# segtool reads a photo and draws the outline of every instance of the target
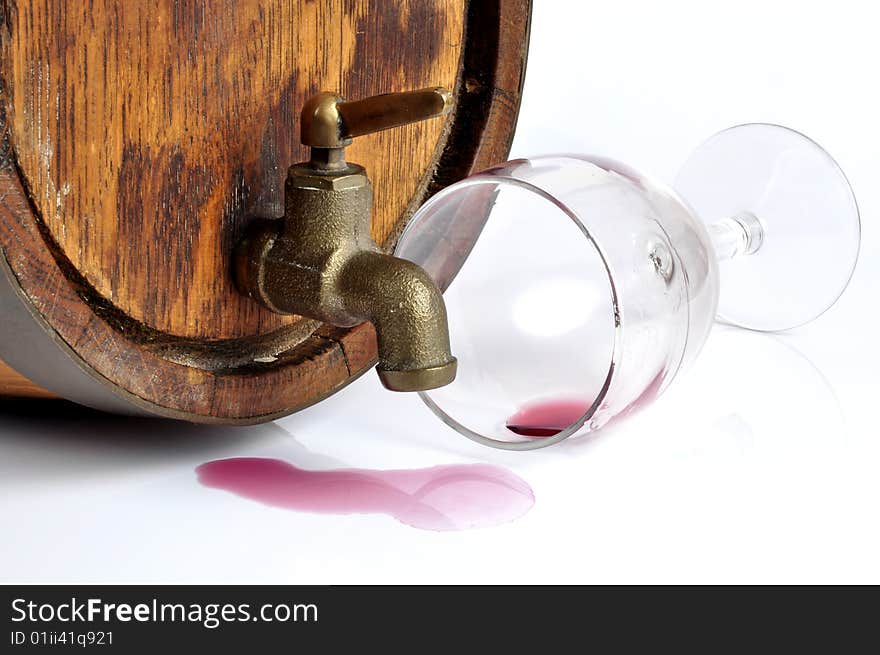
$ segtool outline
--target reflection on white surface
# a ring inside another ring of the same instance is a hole
[[[762,334],[727,326],[716,326],[712,341],[701,355],[702,370],[713,372],[713,392],[700,412],[712,417],[710,426],[718,438],[702,444],[694,444],[698,448],[720,447],[724,450],[742,453],[750,449],[773,449],[778,452],[788,450],[804,452],[810,449],[826,450],[830,442],[843,447],[847,439],[847,426],[840,403],[831,385],[819,369],[800,351],[782,336]]]
[[[116,479],[130,480],[152,475],[158,470],[178,467],[195,458],[209,458],[239,447],[255,447],[287,433],[274,423],[250,427],[230,427],[222,429],[186,423],[108,415],[60,401],[1,399],[0,405],[0,479],[8,490],[27,490],[38,493],[66,486],[74,487]],[[315,454],[309,461],[321,458]]]
[[[662,440],[648,438],[650,452],[656,456],[658,450],[686,452],[691,456],[744,455],[752,450],[794,451],[795,456],[802,456],[810,450],[844,445],[847,439],[846,422],[840,402],[826,377],[804,354],[782,336],[755,332],[718,324],[700,355],[693,370],[683,372],[662,396],[640,407],[640,411],[620,423],[612,423],[597,434],[568,440],[560,449],[576,457],[596,439],[616,438],[617,433],[664,434]]]

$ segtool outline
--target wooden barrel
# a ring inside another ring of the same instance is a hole
[[[376,362],[375,333],[368,323],[346,330],[268,311],[235,290],[230,253],[250,220],[282,215],[285,169],[307,155],[299,140],[298,112],[306,98],[323,89],[353,98],[440,85],[455,89],[456,107],[451,115],[358,139],[348,150],[349,159],[366,167],[374,187],[373,237],[390,250],[411,213],[432,193],[474,171],[506,159],[515,124],[527,51],[530,4],[529,0],[327,0],[95,0],[84,4],[42,0],[1,1],[0,103],[0,395],[62,397],[104,410],[171,417],[200,422],[249,423],[268,420],[310,405],[335,392]]]

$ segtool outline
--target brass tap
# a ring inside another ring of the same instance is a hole
[[[385,94],[350,103],[331,93],[319,93],[307,101],[301,115],[301,143],[310,147],[310,161],[290,166],[285,187],[285,212],[284,219],[254,222],[235,252],[235,271],[239,290],[277,313],[301,315],[345,328],[369,320],[376,328],[379,358],[377,370],[384,387],[397,391],[426,390],[446,385],[455,378],[457,363],[450,350],[446,310],[440,290],[424,270],[414,263],[382,253],[370,236],[372,192],[364,167],[346,161],[344,149],[354,137],[448,113],[451,108],[451,94],[441,87],[404,93]]]

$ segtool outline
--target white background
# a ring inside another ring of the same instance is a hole
[[[770,336],[717,327],[699,360],[651,409],[593,439],[526,454],[501,453],[472,444],[440,424],[415,396],[389,394],[371,373],[326,402],[277,423],[253,428],[214,428],[86,415],[57,418],[0,413],[0,581],[241,582],[343,583],[376,582],[880,582],[878,402],[880,355],[876,340],[880,275],[880,87],[876,83],[880,51],[874,7],[860,0],[828,2],[694,1],[569,2],[538,0],[534,13],[531,55],[514,156],[563,151],[607,154],[670,182],[695,145],[723,127],[749,121],[779,122],[811,135],[831,152],[849,175],[862,208],[862,256],[851,286],[837,306],[814,323],[791,334]],[[412,529],[384,515],[326,516],[275,509],[197,484],[194,467],[209,460],[237,456],[278,457],[304,468],[413,468],[445,463],[487,462],[509,468],[532,485],[537,503],[524,517],[499,527],[442,533]]]

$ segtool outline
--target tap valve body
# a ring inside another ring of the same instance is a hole
[[[456,376],[456,359],[451,355],[445,305],[440,290],[424,270],[412,262],[384,254],[370,237],[372,190],[364,167],[346,161],[344,149],[353,137],[439,115],[449,112],[451,95],[443,89],[427,89],[408,93],[388,94],[348,103],[335,94],[321,93],[308,100],[302,112],[301,141],[312,149],[310,161],[290,166],[285,188],[285,212],[284,219],[254,222],[236,250],[234,269],[239,290],[277,313],[300,315],[345,328],[370,320],[376,329],[379,359],[377,370],[385,387],[397,391],[427,390],[449,384]]]

